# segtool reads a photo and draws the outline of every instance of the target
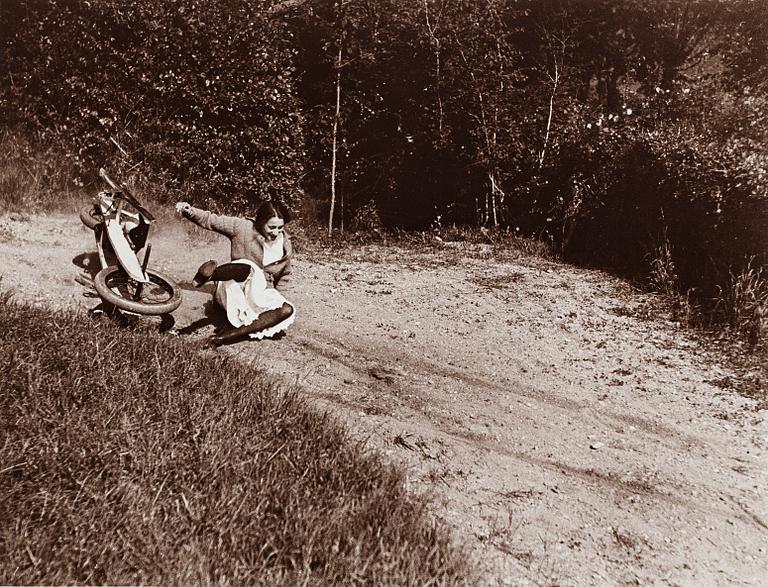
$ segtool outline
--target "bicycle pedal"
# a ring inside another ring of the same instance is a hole
[[[81,285],[82,285],[89,288],[94,289],[93,281],[92,278],[87,277],[83,275],[78,275],[75,277],[75,281]]]

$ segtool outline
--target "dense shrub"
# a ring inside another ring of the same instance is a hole
[[[754,255],[760,265],[768,261],[768,240],[764,232],[768,211],[764,182],[760,174],[761,165],[747,162],[756,155],[748,150],[739,151],[730,143],[731,137],[711,138],[707,145],[691,121],[671,128],[659,123],[651,133],[641,121],[636,129],[624,122],[612,125],[604,120],[597,132],[587,131],[577,140],[560,143],[556,150],[557,165],[550,166],[538,191],[536,203],[527,202],[527,209],[538,214],[545,231],[568,259],[609,267],[634,277],[643,277],[657,260],[653,253],[661,246],[667,247],[676,268],[676,279],[684,292],[694,287],[697,298],[713,300],[732,268],[738,268]]]
[[[301,168],[302,121],[294,94],[294,73],[289,33],[279,20],[268,17],[269,2],[244,0],[224,3],[189,0],[158,2],[143,0],[96,0],[89,2],[58,0],[9,0],[0,7],[0,28],[5,31],[2,53],[6,71],[0,82],[3,120],[43,130],[47,138],[62,141],[87,179],[102,165],[160,184],[171,198],[183,192],[201,201],[226,203],[229,209],[250,205],[253,199],[277,198],[294,205]]]

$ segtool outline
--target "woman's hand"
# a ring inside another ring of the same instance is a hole
[[[191,211],[192,207],[189,203],[185,202],[178,202],[175,206],[176,212],[181,215],[184,216]]]

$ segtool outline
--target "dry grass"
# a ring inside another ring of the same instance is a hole
[[[733,330],[739,334],[751,344],[755,345],[763,341],[768,333],[768,277],[765,273],[763,267],[753,267],[754,258],[750,258],[744,268],[736,273],[730,271],[728,283],[717,300],[717,307]]]
[[[72,210],[81,202],[86,201],[87,197],[83,195],[83,187],[76,178],[72,162],[61,154],[54,146],[41,147],[29,134],[22,131],[5,129],[0,132],[0,159],[3,163],[0,167],[0,212],[15,212],[28,213],[41,211]]]
[[[702,309],[695,299],[695,290],[689,290],[683,294],[674,260],[670,242],[665,233],[661,242],[652,252],[649,256],[649,265],[648,282],[652,291],[661,295],[660,305],[669,311],[671,319],[687,327],[693,327],[700,326],[703,321]]]
[[[657,292],[670,297],[674,297],[678,295],[680,289],[678,276],[669,241],[665,235],[662,241],[649,256],[649,281],[652,289]]]
[[[83,315],[47,312],[14,303],[6,293],[0,301],[0,414],[3,423],[0,444],[0,584],[81,584],[362,585],[471,584],[466,557],[452,546],[448,533],[427,517],[425,502],[404,492],[403,475],[360,447],[328,416],[311,410],[293,390],[283,388],[260,371],[166,335],[115,327],[111,322],[91,322]]]

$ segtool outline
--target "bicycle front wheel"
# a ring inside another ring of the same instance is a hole
[[[182,301],[180,289],[172,279],[160,273],[149,270],[145,271],[150,281],[146,283],[141,283],[134,280],[119,266],[112,265],[104,268],[94,277],[94,286],[103,300],[125,311],[146,315],[157,315],[168,314],[178,308]]]

